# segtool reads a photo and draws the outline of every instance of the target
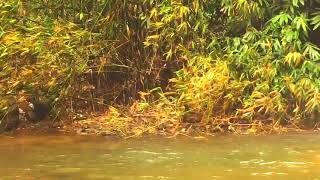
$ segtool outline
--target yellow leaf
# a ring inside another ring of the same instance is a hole
[[[285,58],[285,62],[291,66],[297,66],[301,64],[303,60],[304,57],[303,54],[302,54],[298,52],[291,52],[287,54]]]
[[[152,23],[151,25],[156,28],[158,29],[163,27],[164,25],[164,23],[162,22],[154,22],[156,23]]]
[[[158,12],[156,8],[153,8],[150,12],[150,19],[154,17],[157,17],[158,16]]]
[[[14,43],[19,42],[20,42],[20,40],[16,33],[8,33],[4,35],[2,39],[2,41],[5,43],[3,44],[10,45]]]
[[[51,81],[50,80],[47,84],[47,86],[52,87],[56,84],[56,78],[52,78]]]
[[[251,134],[255,134],[257,131],[256,127],[254,126],[251,127],[251,128],[246,131]]]
[[[158,40],[160,37],[160,35],[151,35],[147,37],[147,40]]]
[[[29,69],[24,69],[21,73],[21,75],[27,77],[33,74],[33,70]]]
[[[15,81],[12,85],[11,87],[13,88],[17,86],[20,82],[21,81]]]

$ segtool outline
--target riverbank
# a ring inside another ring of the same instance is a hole
[[[290,124],[282,125],[276,122],[264,120],[258,120],[250,122],[237,119],[233,117],[222,116],[216,117],[208,122],[204,121],[201,117],[189,116],[188,122],[183,115],[180,120],[178,116],[172,116],[171,118],[166,114],[162,114],[156,111],[134,112],[130,112],[130,108],[120,112],[118,109],[112,107],[104,113],[95,114],[83,119],[78,119],[59,121],[46,120],[35,124],[31,123],[22,124],[16,131],[10,133],[21,135],[58,134],[62,134],[88,136],[103,136],[122,139],[152,136],[159,136],[169,138],[179,137],[202,138],[224,134],[245,135],[262,135],[283,134],[291,132],[318,131],[319,129],[317,123],[312,127],[292,123]],[[193,121],[189,120],[193,117]]]
[[[316,40],[320,35],[320,12],[317,8],[320,4],[313,1],[275,1],[271,6],[265,1],[212,1],[205,3],[201,1],[165,1],[155,0],[133,1],[107,1],[103,3],[97,3],[78,1],[65,1],[65,5],[56,9],[58,2],[10,0],[0,3],[1,22],[0,39],[0,132],[14,130],[35,132],[58,131],[86,135],[99,135],[129,138],[151,135],[159,135],[167,137],[185,136],[198,137],[220,133],[247,134],[269,134],[304,129],[317,129],[320,115],[320,69],[318,64],[320,57],[320,42]],[[26,122],[19,117],[20,110],[25,111],[25,121],[40,122],[47,113],[52,106],[50,117],[63,116],[60,122],[46,122],[34,124]],[[46,101],[50,106],[37,107],[35,101]],[[75,117],[83,112],[91,115],[81,120]],[[19,102],[28,100],[27,109],[20,108]],[[99,112],[103,113],[96,116],[90,113]],[[115,105],[128,107],[110,107]]]
[[[263,135],[282,134],[294,132],[313,131],[318,131],[318,128],[309,128],[295,127],[292,125],[285,126],[255,122],[246,124],[230,123],[231,122],[224,123],[227,118],[220,118],[220,124],[208,123],[201,122],[193,123],[174,122],[174,121],[159,122],[156,118],[148,116],[144,117],[149,119],[146,122],[142,117],[130,118],[124,118],[118,119],[123,122],[116,122],[108,121],[108,118],[104,116],[99,117],[96,117],[89,120],[85,120],[74,122],[69,128],[75,130],[76,134],[83,135],[98,135],[125,138],[135,138],[149,136],[158,136],[170,138],[178,137],[182,136],[192,138],[204,138],[223,134],[244,135]]]

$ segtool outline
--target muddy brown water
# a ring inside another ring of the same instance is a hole
[[[320,133],[304,133],[303,134],[263,136],[253,137],[236,137],[232,136],[214,137],[204,140],[180,139],[150,138],[131,140],[111,140],[100,137],[59,136],[55,135],[41,136],[26,136],[18,137],[0,136],[0,179],[94,179],[117,180],[144,180],[159,179],[192,180],[231,179],[245,180],[252,179],[298,179],[320,179]]]

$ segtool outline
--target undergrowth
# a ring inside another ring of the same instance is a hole
[[[3,98],[0,99],[0,108],[5,112],[11,102],[27,96],[38,96],[49,99],[55,106],[55,112],[66,113],[76,120],[79,113],[101,112],[105,114],[101,117],[75,123],[87,126],[99,124],[110,133],[118,133],[122,136],[136,136],[161,133],[175,135],[176,133],[229,131],[236,132],[244,126],[245,132],[277,131],[283,127],[317,127],[320,107],[319,81],[320,67],[319,31],[320,21],[320,2],[316,0],[289,0],[285,1],[263,0],[234,0],[176,1],[170,0],[108,1],[72,1],[56,0],[51,2],[34,0],[26,2],[11,0],[0,3],[0,68],[0,92]]]

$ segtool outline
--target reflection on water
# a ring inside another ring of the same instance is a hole
[[[114,180],[139,179],[143,180],[160,179],[193,180],[225,179],[320,179],[320,136],[316,134],[299,134],[295,135],[259,137],[217,137],[207,140],[173,139],[151,139],[120,141],[113,141],[102,138],[50,136],[42,137],[0,137],[0,179],[99,179]]]

